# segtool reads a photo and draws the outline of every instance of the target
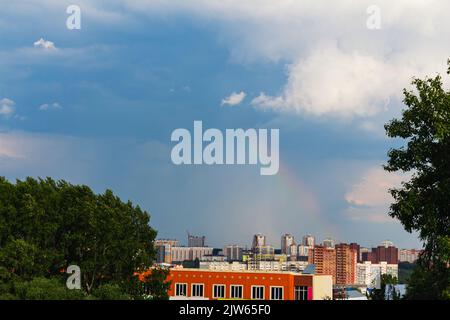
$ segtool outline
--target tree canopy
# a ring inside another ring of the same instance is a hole
[[[36,180],[32,178],[12,183],[0,176],[0,295],[6,298],[25,298],[40,297],[46,288],[62,285],[58,294],[63,298],[80,297],[66,291],[64,280],[68,275],[64,273],[68,266],[73,264],[80,266],[82,291],[86,296],[96,293],[100,296],[124,297],[126,292],[119,292],[118,288],[125,290],[133,280],[134,273],[150,269],[155,255],[153,244],[157,232],[149,226],[150,218],[149,214],[130,202],[123,202],[108,189],[102,194],[95,194],[89,187],[82,185],[73,185],[65,181],[55,181],[50,178]]]
[[[401,119],[394,119],[385,125],[386,132],[389,137],[403,139],[405,143],[403,147],[391,149],[388,154],[389,159],[385,167],[386,171],[394,172],[398,171],[411,173],[412,177],[399,188],[391,190],[394,201],[390,208],[390,215],[399,219],[408,232],[417,231],[420,238],[424,243],[424,251],[419,260],[418,267],[411,277],[408,290],[408,298],[414,298],[441,299],[450,298],[450,274],[449,270],[450,256],[450,92],[443,89],[442,76],[438,75],[433,78],[413,79],[414,90],[404,90],[404,103],[406,107],[403,111]]]

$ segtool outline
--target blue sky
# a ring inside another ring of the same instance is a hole
[[[406,176],[384,173],[381,168],[389,148],[400,144],[383,136],[383,123],[400,113],[401,107],[401,89],[409,85],[411,77],[443,72],[449,48],[443,41],[446,19],[442,12],[422,5],[420,1],[402,1],[394,5],[379,0],[381,30],[368,30],[366,26],[368,2],[337,1],[333,9],[324,1],[300,1],[296,3],[281,1],[118,1],[111,5],[105,1],[47,1],[0,1],[0,174],[12,180],[29,176],[48,176],[89,185],[98,193],[109,187],[124,200],[129,199],[151,213],[152,224],[162,237],[184,240],[186,231],[206,235],[208,244],[218,246],[230,243],[249,244],[253,233],[266,233],[271,243],[278,246],[282,233],[291,233],[298,238],[310,232],[320,239],[330,236],[339,241],[356,241],[369,247],[389,238],[400,247],[420,247],[416,236],[406,233],[398,222],[386,216],[390,199],[386,189],[398,185]],[[280,172],[275,176],[261,176],[255,166],[174,166],[170,159],[170,133],[177,128],[192,128],[194,120],[202,120],[204,127],[225,128],[280,128]],[[81,9],[81,30],[66,29],[66,6],[77,3]],[[221,104],[223,99],[240,92],[245,92],[245,99],[233,106]],[[45,45],[33,44],[42,38]]]

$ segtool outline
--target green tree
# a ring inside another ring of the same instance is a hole
[[[60,277],[69,264],[77,264],[81,269],[83,291],[89,294],[104,284],[123,284],[131,281],[135,272],[144,271],[151,267],[155,254],[153,243],[157,232],[149,226],[150,218],[149,214],[130,202],[123,202],[109,190],[102,194],[94,194],[89,187],[82,185],[73,185],[65,181],[55,181],[50,178],[36,180],[28,177],[25,181],[18,180],[14,185],[0,176],[0,264],[3,268],[3,280],[9,278],[29,282],[36,278],[47,278]],[[30,285],[44,284],[43,279]]]
[[[414,79],[412,83],[416,90],[404,90],[404,103],[407,107],[403,110],[401,119],[393,119],[384,126],[389,137],[404,139],[406,145],[399,148],[391,149],[388,154],[389,158],[385,169],[390,172],[402,171],[410,173],[412,177],[399,188],[390,191],[395,201],[390,208],[390,215],[399,219],[408,232],[417,231],[420,238],[424,243],[424,251],[418,262],[418,270],[412,274],[407,294],[410,299],[441,299],[448,298],[450,287],[450,274],[449,270],[450,256],[450,92],[444,90],[441,76],[437,74],[434,78]]]
[[[395,287],[398,283],[397,278],[392,276],[393,275],[386,274],[382,274],[380,278],[380,287],[378,290],[377,288],[373,289],[369,295],[370,300],[399,300],[400,298],[400,293],[396,291]]]
[[[171,282],[167,280],[169,274],[169,270],[164,268],[155,268],[149,273],[143,279],[145,291],[149,298],[155,300],[169,300],[168,292]]]
[[[85,296],[83,292],[79,290],[70,290],[66,288],[65,283],[61,278],[55,277],[50,279],[42,277],[38,277],[28,281],[17,281],[14,285],[14,291],[15,295],[18,299],[31,300],[76,300],[83,299]]]

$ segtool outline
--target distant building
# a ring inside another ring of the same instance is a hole
[[[362,261],[370,261],[373,263],[387,262],[389,264],[398,264],[398,257],[399,255],[398,250],[399,249],[394,246],[389,246],[387,247],[383,245],[381,245],[376,248],[372,248],[372,249],[371,253],[367,255],[366,259]]]
[[[381,246],[384,246],[386,248],[390,247],[394,247],[394,243],[392,241],[388,240],[385,240],[381,242]]]
[[[171,252],[173,247],[177,247],[179,244],[177,240],[171,239],[157,239],[159,240],[155,240],[154,245],[156,252],[156,262],[159,263],[168,263],[168,264],[172,263],[172,257]]]
[[[313,248],[315,245],[315,239],[312,235],[308,234],[302,238],[302,245],[308,247]]]
[[[235,261],[231,262],[223,261],[222,262],[218,261],[201,261],[200,264],[200,269],[214,270],[219,271],[243,271],[248,269],[247,264],[242,262]]]
[[[302,244],[303,245],[299,245],[297,249],[297,254],[298,258],[297,260],[305,261],[309,261],[308,260],[309,251],[313,251],[314,247],[310,247]]]
[[[336,252],[335,248],[316,245],[312,251],[312,262],[316,267],[316,274],[321,275],[331,275],[333,280],[333,284],[337,283],[336,282]]]
[[[223,253],[227,258],[228,261],[242,261],[243,253],[244,249],[241,246],[237,245],[228,245],[223,248]]]
[[[359,254],[359,262],[366,261],[370,261],[370,259],[367,259],[367,254],[371,252],[371,249],[364,247],[360,247]]]
[[[205,247],[205,236],[198,236],[192,235],[188,233],[188,247]]]
[[[360,251],[361,249],[359,244],[355,243],[350,243],[350,248],[356,251],[357,255],[357,261],[360,262],[361,262],[361,256]]]
[[[298,252],[298,248],[295,242],[289,246],[287,252],[288,259],[291,261],[297,261]]]
[[[213,248],[207,247],[172,247],[171,254],[172,259],[172,263],[181,263],[185,261],[193,261],[197,259],[202,260],[204,256],[213,254]]]
[[[281,238],[281,253],[283,254],[290,255],[290,247],[295,244],[294,236],[293,236],[290,234],[284,234]]]
[[[259,233],[253,236],[252,247],[253,248],[259,247],[266,246],[266,239],[265,235]]]
[[[335,247],[335,243],[333,239],[331,238],[327,238],[323,240],[322,245],[327,248],[333,248]]]
[[[357,253],[356,248],[352,248],[352,246],[344,243],[335,245],[336,255],[336,284],[341,285],[347,285],[356,283],[356,273],[357,257]]]
[[[398,261],[400,262],[404,262],[415,263],[419,257],[422,252],[422,250],[412,249],[400,249],[398,252]]]
[[[381,280],[381,275],[386,274],[391,275],[398,279],[398,264],[389,264],[385,262],[378,263],[374,264],[369,261],[365,262],[359,263],[357,265],[357,279],[356,283],[360,285],[365,285],[370,288],[380,288]]]

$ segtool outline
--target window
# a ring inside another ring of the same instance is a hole
[[[271,300],[283,300],[283,287],[271,287]]]
[[[259,300],[263,300],[264,298],[264,286],[252,286],[252,299]]]
[[[204,295],[204,285],[202,284],[192,284],[192,292],[191,296],[194,297],[203,297]]]
[[[230,288],[230,298],[235,299],[242,299],[243,295],[243,286],[239,285],[231,285]]]
[[[185,283],[176,283],[175,286],[175,295],[178,296],[187,296],[187,284]]]
[[[225,285],[213,285],[213,298],[225,298]]]
[[[295,295],[294,299],[297,300],[308,300],[308,287],[306,286],[295,286]]]

